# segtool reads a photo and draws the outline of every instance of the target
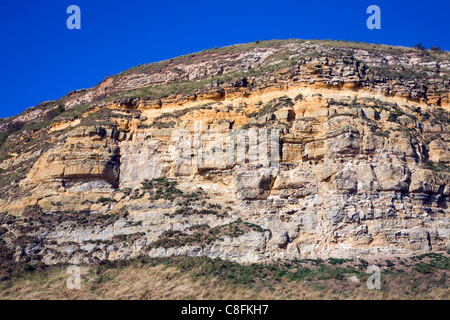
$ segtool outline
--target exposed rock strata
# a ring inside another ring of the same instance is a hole
[[[213,83],[190,94],[171,95],[157,100],[150,98],[118,99],[91,106],[77,119],[60,118],[45,130],[49,145],[38,152],[32,148],[4,159],[0,166],[5,171],[28,167],[18,178],[3,186],[0,205],[5,211],[18,217],[13,223],[7,215],[2,216],[5,245],[14,249],[16,260],[37,257],[47,263],[126,259],[142,255],[157,257],[180,255],[218,257],[244,263],[279,259],[408,255],[425,252],[450,250],[449,182],[450,148],[448,104],[448,77],[441,77],[431,85],[430,78],[411,80],[381,78],[370,69],[392,66],[422,66],[446,75],[449,68],[448,60],[430,63],[419,53],[376,53],[354,49],[351,58],[331,56],[302,60],[292,66],[260,75],[234,78],[224,83]],[[94,89],[72,93],[65,101],[67,108],[116,92],[185,80],[191,81],[267,65],[276,53],[288,51],[300,55],[309,43],[287,43],[280,47],[254,48],[244,52],[220,55],[216,53],[178,63],[175,73],[170,62],[154,72],[140,73],[139,69],[105,81]],[[25,132],[20,139],[36,139],[40,133]],[[216,150],[222,150],[222,161],[207,161],[218,154]],[[18,138],[12,136],[4,145],[9,146]],[[259,143],[259,149],[251,147],[252,138]],[[20,237],[25,234],[31,237],[27,243]],[[277,150],[277,157],[270,157],[271,150]],[[198,161],[200,152],[206,161]],[[271,136],[277,128],[279,135]],[[201,141],[196,138],[201,131]]]

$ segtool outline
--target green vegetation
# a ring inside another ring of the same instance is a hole
[[[298,94],[294,99],[295,102],[302,101],[303,99],[303,95],[302,94]]]
[[[291,107],[295,104],[292,101],[292,99],[286,96],[281,97],[273,99],[266,104],[266,105],[256,112],[248,114],[247,113],[247,117],[260,117],[264,115],[272,113],[284,107]]]
[[[209,110],[213,109],[211,105],[214,103],[208,103],[202,105],[183,109],[174,111],[175,112],[169,113],[164,113],[154,119],[155,122],[162,120],[162,119],[179,118],[187,114],[196,110],[200,110],[205,109]]]
[[[449,257],[447,257],[441,254],[435,253],[428,253],[413,257],[412,258],[413,261],[419,261],[412,267],[416,271],[425,274],[431,274],[440,270],[445,270],[450,271],[450,261]]]
[[[12,257],[14,250],[9,248],[16,248],[20,247],[24,250],[26,247],[35,245],[42,246],[49,244],[55,244],[50,240],[29,235],[32,233],[44,229],[48,231],[55,231],[57,226],[63,224],[67,227],[73,228],[84,227],[96,227],[94,226],[106,227],[114,223],[120,219],[126,219],[129,213],[124,208],[120,211],[107,214],[95,213],[88,211],[58,211],[46,213],[38,206],[29,206],[25,208],[22,216],[18,217],[4,213],[0,213],[0,281],[19,275],[24,272],[45,268],[39,257],[31,253],[27,254],[23,253],[20,261],[16,261]]]
[[[449,53],[436,47],[426,50],[345,41],[309,40],[289,39],[291,40],[280,40],[262,41],[239,45],[207,50],[156,63],[137,66],[112,77],[114,82],[125,75],[136,73],[150,74],[170,69],[182,74],[183,70],[180,65],[192,62],[206,61],[210,59],[210,55],[239,53],[248,50],[266,48],[279,48],[288,44],[298,44],[304,45],[304,49],[295,52],[288,49],[277,51],[268,57],[265,64],[259,68],[216,76],[198,81],[177,81],[163,85],[150,86],[116,94],[106,97],[102,97],[87,105],[80,105],[69,110],[64,110],[63,106],[68,97],[53,101],[40,104],[33,109],[47,109],[46,115],[43,121],[38,121],[25,127],[23,123],[11,122],[6,131],[0,133],[0,145],[4,144],[10,135],[21,133],[28,130],[37,130],[49,126],[54,120],[71,119],[78,118],[93,105],[124,98],[136,99],[134,98],[157,99],[173,94],[189,94],[203,89],[205,85],[213,83],[221,84],[235,79],[272,73],[276,70],[295,65],[306,59],[321,57],[332,57],[346,59],[357,62],[353,56],[355,49],[362,49],[372,53],[386,53],[395,54],[420,52],[424,54],[424,60],[449,60]],[[428,72],[433,71],[423,67],[406,68],[395,66],[387,67],[374,67],[370,69],[380,76],[398,79],[418,79],[429,78]],[[94,123],[101,118],[104,122],[109,117],[100,110],[82,121]],[[153,125],[158,128],[171,128],[174,124],[170,122],[157,122]],[[258,116],[273,111],[270,107],[262,108],[261,113],[251,115]],[[435,121],[448,123],[448,115]],[[77,94],[81,97],[89,92],[81,89]],[[300,101],[303,95],[299,95],[293,100]],[[165,117],[177,117],[177,113]],[[42,136],[40,139],[45,140]]]
[[[207,225],[198,225],[190,227],[189,230],[194,233],[187,233],[176,230],[169,230],[164,232],[159,238],[159,239],[150,245],[149,249],[161,247],[165,248],[178,247],[189,245],[198,245],[203,247],[217,240],[221,241],[225,237],[236,238],[250,231],[261,232],[265,231],[260,226],[246,222],[242,222],[241,218],[231,223],[219,227],[211,228]]]
[[[59,211],[44,213],[39,206],[29,206],[25,208],[22,220],[14,220],[15,226],[22,233],[26,233],[39,230],[41,227],[50,230],[55,230],[56,226],[62,223],[68,223],[71,227],[86,226],[102,226],[104,227],[113,223],[122,218],[126,218],[129,212],[124,209],[117,212],[112,212],[107,214],[95,213],[88,211]]]
[[[21,276],[24,272],[30,272],[36,270],[37,266],[31,267],[27,261],[18,263],[14,263],[14,250],[9,247],[4,240],[0,238],[0,283],[13,277],[17,277]]]
[[[175,94],[192,94],[195,90],[203,88],[204,86],[212,83],[218,81],[219,84],[227,82],[237,78],[241,78],[246,76],[249,72],[236,72],[220,76],[215,76],[207,79],[196,81],[177,81],[164,85],[158,85],[135,89],[120,93],[100,100],[99,102],[105,102],[117,100],[121,98],[129,98],[134,99],[138,98],[157,99]]]
[[[26,131],[36,131],[45,128],[49,127],[53,121],[57,118],[65,116],[67,112],[67,114],[74,112],[75,111],[65,111],[64,106],[59,104],[59,100],[52,101],[50,105],[46,105],[44,109],[48,109],[43,119],[31,124],[27,125],[19,121],[10,123],[7,130],[0,134],[0,148],[2,146],[10,135],[18,135]],[[81,109],[85,106],[80,106],[76,109]]]
[[[371,67],[375,74],[379,76],[391,79],[399,79],[412,80],[425,79],[429,78],[425,68],[421,67],[415,67],[414,71],[413,69],[401,67],[393,66],[389,66],[387,67]]]
[[[349,259],[334,258],[330,258],[326,261],[331,265],[341,265],[347,262],[351,262],[353,260]]]
[[[70,109],[66,110],[58,115],[55,119],[56,120],[67,120],[80,118],[82,114],[88,110],[90,106],[91,105],[82,104]]]
[[[404,115],[412,119],[413,120],[417,120],[417,117],[414,115],[406,113],[398,107],[399,106],[395,104],[389,109],[384,109],[389,111],[388,121],[399,123],[399,117],[404,116]]]
[[[376,135],[382,137],[389,138],[391,132],[388,130],[384,130],[386,131],[382,131],[376,132]]]
[[[67,280],[66,265],[61,265],[39,269],[29,263],[21,268],[20,274],[12,279],[0,282],[0,299],[7,299],[176,299],[219,299],[223,300],[246,299],[256,300],[293,299],[416,299],[448,300],[448,270],[439,270],[434,274],[424,274],[409,267],[394,268],[385,266],[381,266],[381,290],[369,290],[365,284],[368,276],[365,272],[366,266],[355,261],[348,261],[341,264],[331,264],[327,261],[307,259],[284,262],[280,261],[263,264],[242,265],[225,260],[194,257],[179,257],[156,259],[141,256],[131,261],[105,261],[93,266],[82,266],[82,284],[80,290],[67,290],[64,285]],[[359,278],[358,282],[350,282],[349,278]],[[409,264],[411,260],[400,260]]]
[[[173,128],[176,126],[176,122],[174,121],[162,122],[164,121],[155,121],[150,125],[146,127],[161,129],[164,129]],[[140,128],[145,127],[141,125]]]
[[[132,274],[135,280],[136,271],[146,267],[174,268],[173,275],[167,275],[171,283],[178,283],[174,275],[187,275],[193,281],[213,280],[214,286],[218,288],[232,288],[231,291],[240,290],[275,292],[275,297],[283,293],[283,298],[292,298],[294,293],[309,287],[320,298],[360,298],[406,299],[417,298],[448,299],[448,289],[450,266],[450,255],[441,253],[429,253],[407,258],[394,257],[375,264],[381,268],[381,290],[366,290],[366,282],[369,276],[366,272],[369,262],[362,259],[355,260],[338,258],[320,259],[300,259],[288,261],[277,261],[244,265],[229,261],[199,257],[150,258],[141,256],[133,260],[115,261],[101,261],[97,266],[81,267],[93,269],[87,273],[96,275],[95,280],[82,283],[93,293],[99,284],[113,282],[112,274],[117,271],[123,276],[125,268],[134,267]],[[67,277],[64,266],[46,266],[28,257],[16,263],[13,258],[14,251],[7,246],[4,240],[0,238],[0,293],[28,278],[27,292],[42,288],[42,281],[35,283],[29,279],[38,279],[60,268],[64,270],[64,276],[58,284],[58,289]],[[192,226],[186,233],[178,231],[167,231],[149,248],[162,247],[166,248],[187,245],[204,245],[228,236],[235,237],[250,231],[264,232],[261,227],[238,220],[230,224],[214,228],[203,225]],[[119,235],[108,241],[99,240],[89,241],[84,243],[104,244],[108,245],[118,242],[133,242],[145,234],[139,233]],[[15,244],[22,247],[41,241],[37,237],[23,236],[15,239]],[[6,213],[1,213],[0,218],[2,223],[12,220]],[[47,215],[35,210],[33,212],[42,218]],[[140,291],[135,293],[141,296],[146,293]],[[127,281],[131,288],[134,283]],[[294,291],[286,291],[290,286]],[[0,232],[2,238],[7,234]],[[204,285],[198,289],[204,291]],[[349,282],[350,278],[358,280]],[[123,277],[120,283],[123,287]],[[77,243],[65,243],[69,245]]]
[[[427,169],[437,172],[450,172],[450,166],[442,162],[440,162],[436,163],[430,160],[429,160],[425,162],[423,166],[426,170]]]
[[[169,181],[165,176],[160,178],[155,178],[151,180],[145,180],[141,183],[143,191],[139,196],[139,191],[135,193],[134,198],[138,197],[141,198],[145,193],[149,194],[152,200],[164,199],[172,201],[172,200],[176,199],[174,198],[183,194],[183,192],[175,187],[177,182],[173,181]]]
[[[435,110],[433,110],[432,115],[433,115],[432,122],[434,124],[450,124],[450,112],[447,111],[442,108],[438,108]]]
[[[135,232],[137,233],[127,234],[123,234],[114,236],[112,241],[111,241],[112,243],[125,242],[132,242],[142,237],[142,236],[146,236],[144,232]]]
[[[166,216],[170,217],[174,217],[178,215],[182,215],[184,217],[194,215],[215,215],[220,218],[227,216],[227,213],[216,210],[214,210],[215,206],[210,204],[207,204],[207,208],[203,208],[199,209],[191,207],[184,207],[176,209],[174,213],[173,214],[169,214]]]

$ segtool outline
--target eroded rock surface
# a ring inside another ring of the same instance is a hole
[[[447,61],[423,62],[431,59],[414,52],[389,52],[339,48],[347,57],[335,56],[303,59],[291,66],[250,77],[239,76],[221,83],[213,82],[188,94],[170,95],[157,99],[146,97],[102,101],[85,109],[76,118],[56,117],[52,127],[11,135],[1,147],[9,156],[2,159],[1,231],[2,245],[11,249],[13,258],[18,261],[31,257],[47,263],[129,259],[141,255],[160,257],[179,255],[217,257],[245,263],[281,259],[410,255],[425,252],[450,251],[449,172],[450,160]],[[313,44],[295,42],[273,47],[254,48],[235,53],[215,53],[178,62],[176,72],[172,61],[151,72],[146,69],[127,72],[86,91],[71,93],[64,101],[68,110],[82,102],[96,101],[100,96],[151,85],[169,85],[175,81],[200,80],[217,75],[267,66],[281,51],[300,56]],[[411,80],[378,77],[371,69],[400,65],[404,68],[420,66],[438,74],[439,81],[430,86],[427,78]]]

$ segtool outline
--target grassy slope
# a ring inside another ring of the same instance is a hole
[[[365,272],[364,261],[350,261],[341,259],[297,261],[289,263],[259,264],[244,266],[229,262],[204,258],[176,258],[160,260],[139,260],[95,266],[82,266],[82,282],[80,290],[70,290],[66,288],[67,275],[63,266],[52,267],[44,270],[28,272],[19,277],[0,283],[0,299],[449,299],[448,278],[450,272],[448,255],[429,254],[407,259],[379,262],[382,267],[381,290],[369,290],[366,286],[366,280],[368,276]],[[353,284],[347,278],[356,274],[361,281]]]

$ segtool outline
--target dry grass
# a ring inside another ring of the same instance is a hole
[[[24,299],[28,300],[43,299],[82,299],[86,300],[97,299],[149,299],[153,300],[166,299],[194,299],[235,300],[239,299],[262,300],[283,300],[288,299],[297,300],[322,299],[449,299],[449,287],[435,287],[427,285],[427,281],[423,281],[423,275],[389,276],[384,277],[381,290],[368,290],[364,281],[357,283],[335,279],[290,281],[286,279],[270,279],[250,285],[234,284],[223,279],[201,275],[194,270],[181,271],[179,268],[162,264],[157,265],[135,262],[123,266],[111,267],[81,267],[82,277],[81,290],[72,290],[65,287],[68,276],[64,267],[55,267],[42,271],[28,273],[21,277],[0,283],[0,299]],[[414,283],[421,283],[420,287],[415,287]],[[405,288],[412,292],[407,293]]]

